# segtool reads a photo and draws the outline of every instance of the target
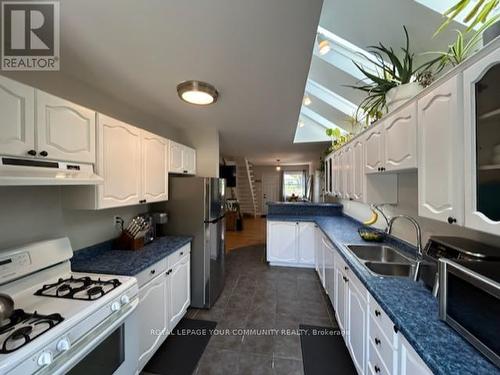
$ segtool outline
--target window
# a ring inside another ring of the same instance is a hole
[[[283,194],[285,201],[290,200],[291,197],[296,197],[301,198],[305,196],[305,171],[284,171],[283,176]]]

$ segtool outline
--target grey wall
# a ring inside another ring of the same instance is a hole
[[[58,236],[69,236],[74,250],[116,237],[118,233],[113,225],[113,217],[117,215],[122,216],[127,222],[131,217],[148,210],[148,206],[133,206],[94,211],[64,209],[61,203],[61,187],[0,187],[0,249],[41,239]],[[218,173],[219,152],[218,147],[218,134],[215,130],[204,132],[199,138],[195,133],[163,123],[136,108],[131,107],[120,102],[119,98],[112,97],[80,82],[61,79],[60,73],[27,72],[6,74],[2,73],[6,76],[83,105],[131,124],[148,130],[178,142],[199,148],[203,160],[198,160],[201,171],[210,174]],[[215,160],[216,166],[211,165],[211,160]]]
[[[186,129],[184,133],[186,138],[186,144],[195,148],[197,152],[196,164],[197,168],[197,175],[203,177],[219,177],[219,167],[220,163],[219,146],[219,132],[215,129],[199,127],[199,128]]]
[[[424,246],[430,235],[445,235],[465,237],[498,246],[499,238],[495,236],[453,225],[448,224],[429,219],[418,217],[418,195],[417,184],[418,186],[417,172],[413,173],[405,173],[399,174],[398,181],[398,195],[399,201],[397,205],[393,206],[384,206],[383,209],[389,217],[398,214],[405,214],[414,217],[419,223],[421,227],[423,236],[422,240]],[[372,215],[368,205],[351,201],[341,200],[344,205],[344,212],[349,215],[363,222]],[[415,231],[413,226],[406,221],[402,220],[395,223],[393,229],[396,236],[411,243],[415,243]],[[380,228],[385,228],[385,221],[380,216],[376,226]]]

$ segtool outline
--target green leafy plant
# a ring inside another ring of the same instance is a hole
[[[482,33],[493,24],[499,20],[495,17],[485,22],[479,29],[474,31],[468,39],[466,37],[466,33],[456,30],[457,36],[456,40],[451,44],[448,47],[447,51],[426,52],[426,54],[436,54],[440,56],[433,63],[437,65],[436,69],[436,73],[441,72],[447,65],[455,66],[459,64],[477,50],[481,41]]]
[[[434,34],[434,37],[447,27],[459,14],[463,13],[468,6],[472,1],[476,1],[476,3],[472,9],[467,13],[463,20],[465,24],[469,23],[466,32],[468,32],[474,28],[478,24],[487,22],[489,16],[495,13],[499,6],[500,0],[459,0],[456,4],[449,8],[444,14],[446,18],[444,22],[439,27]],[[498,15],[491,18],[496,20],[498,20]]]
[[[375,58],[369,58],[364,55],[368,60],[372,64],[376,67],[378,74],[372,73],[356,62],[352,61],[355,65],[366,77],[370,81],[363,81],[358,85],[349,85],[347,86],[367,93],[367,97],[360,103],[358,111],[364,111],[367,123],[373,120],[378,120],[387,111],[386,98],[387,92],[393,88],[414,81],[416,75],[419,71],[427,69],[433,62],[428,62],[417,67],[414,66],[414,54],[410,50],[410,45],[408,32],[405,26],[403,26],[406,42],[404,47],[401,47],[402,55],[400,56],[394,51],[392,47],[387,47],[381,43],[375,46],[369,46],[368,50]]]
[[[342,134],[342,133],[339,128],[328,128],[330,129],[326,129],[326,135],[330,137],[331,137],[332,142],[328,149],[329,151],[328,153],[332,151],[336,150],[346,143],[350,141],[354,135],[351,133]]]

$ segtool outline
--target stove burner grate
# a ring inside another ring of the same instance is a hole
[[[36,312],[32,313],[27,313],[20,309],[16,309],[10,318],[0,323],[0,354],[7,354],[15,351],[30,342],[55,326],[65,319],[59,314],[41,315]]]
[[[61,278],[55,283],[45,285],[35,293],[35,295],[52,297],[82,300],[95,300],[103,296],[120,285],[122,285],[120,281],[116,279],[107,280],[93,279],[87,276],[78,278],[71,277],[66,279]]]

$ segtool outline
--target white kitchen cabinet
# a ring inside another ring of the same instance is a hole
[[[64,206],[68,208],[85,209],[101,209],[133,205],[168,200],[168,140],[105,115],[98,114],[97,135],[97,156],[96,171],[104,180],[103,184],[98,186],[84,186],[68,187],[64,189],[63,196]]]
[[[96,159],[96,147],[95,143],[96,133],[96,112],[61,98],[52,95],[36,89],[36,147],[39,156],[49,159],[88,163],[94,163]]]
[[[352,144],[348,144],[343,151],[342,156],[342,165],[343,165],[342,169],[344,174],[343,183],[343,192],[342,197],[345,199],[353,199],[353,162],[352,164],[353,156],[353,151]]]
[[[335,276],[334,286],[335,290],[334,297],[334,308],[339,329],[343,332],[347,329],[348,307],[347,301],[348,291],[348,287],[346,274],[347,270],[344,268],[348,266],[338,253],[336,253],[334,262]]]
[[[329,297],[331,303],[334,305],[335,285],[335,272],[334,263],[335,251],[332,244],[330,242],[325,236],[323,236],[322,247],[323,247],[324,265],[324,274],[325,284],[324,288]]]
[[[451,78],[438,86],[418,100],[418,212],[420,216],[450,223],[463,224],[464,208],[463,177],[464,173],[463,162],[463,126],[461,84],[461,76],[459,75]]]
[[[311,222],[301,222],[298,226],[298,259],[299,263],[306,264],[314,264],[315,260],[315,247],[316,225]]]
[[[190,304],[190,256],[188,252],[167,271],[168,279],[167,287],[166,289],[168,294],[167,301],[169,301],[169,320],[168,327],[171,332],[185,314]]]
[[[0,155],[19,156],[29,156],[35,152],[35,130],[34,113],[35,89],[26,85],[17,82],[0,76]]]
[[[106,208],[138,204],[142,201],[141,144],[141,130],[137,128],[115,119],[104,115],[98,114],[98,149],[97,171],[104,179],[104,183],[97,187],[98,199],[97,204],[97,208]]]
[[[363,165],[364,167],[364,150],[363,143],[360,138],[353,141],[352,146],[351,164],[352,168],[351,175],[352,186],[351,191],[351,199],[358,201],[364,201],[364,188],[365,175]]]
[[[292,264],[297,263],[298,259],[297,254],[297,235],[296,235],[298,223],[294,222],[268,221],[267,226],[267,259],[271,264],[288,263]]]
[[[386,171],[395,171],[417,169],[417,103],[413,102],[396,112],[383,121],[384,135],[383,147],[384,149],[384,161],[383,166]]]
[[[167,337],[168,323],[168,309],[166,274],[163,272],[158,276],[139,290],[139,303],[136,313],[138,317],[139,327],[138,335],[139,355],[138,365],[140,371],[152,356],[161,343]]]
[[[465,223],[466,227],[500,236],[500,202],[497,195],[500,190],[500,134],[498,126],[500,117],[500,104],[497,96],[500,91],[500,48],[492,52],[465,70],[463,75],[464,97],[465,145]]]
[[[383,125],[384,124],[380,123],[371,130],[367,131],[364,140],[365,157],[364,158],[364,170],[366,174],[373,173],[378,173],[383,166],[384,161],[384,157],[383,153],[384,149],[384,142]]]
[[[267,226],[267,261],[272,265],[306,267],[315,267],[317,249],[316,242],[316,228],[314,223],[308,222],[269,221],[268,221]]]
[[[152,133],[143,130],[141,131],[142,163],[142,185],[143,189],[142,196],[148,203],[160,201],[166,201],[168,197],[168,140]]]
[[[170,141],[170,163],[169,172],[177,174],[185,174],[192,175],[196,174],[196,151],[192,148],[182,145],[176,142]]]
[[[432,375],[433,373],[423,361],[404,337],[404,336],[398,333],[399,349],[399,353],[400,357],[399,362],[400,363],[399,370],[399,375]]]
[[[347,336],[347,345],[350,352],[354,364],[357,370],[358,374],[364,374],[367,355],[367,326],[367,316],[368,318],[367,310],[366,291],[361,283],[356,283],[354,275],[348,275],[346,283],[347,285],[347,312],[348,316],[346,321],[348,334]]]
[[[339,150],[332,155],[333,168],[332,173],[333,182],[332,191],[332,195],[338,196],[340,193],[340,162],[339,160],[340,154]]]

